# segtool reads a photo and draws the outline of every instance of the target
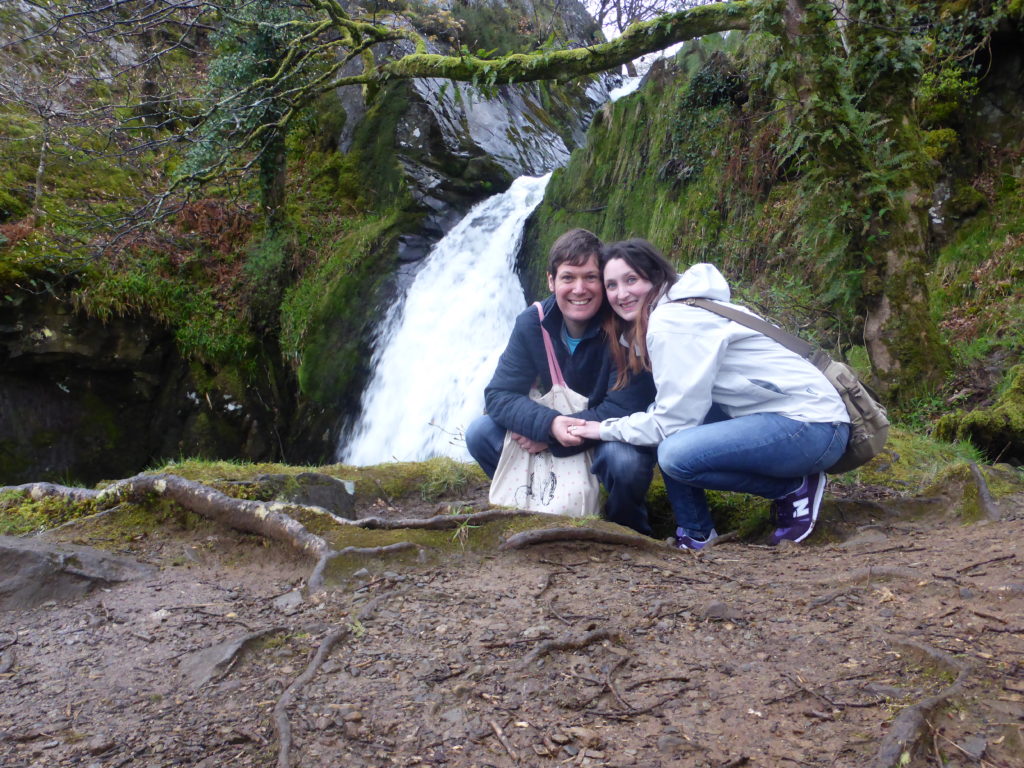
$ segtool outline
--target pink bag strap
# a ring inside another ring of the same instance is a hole
[[[548,362],[552,385],[566,386],[565,381],[555,354],[551,338],[549,333],[543,325],[544,314],[542,306],[540,302],[536,302],[532,305],[536,307],[541,323],[540,327],[545,347]]]

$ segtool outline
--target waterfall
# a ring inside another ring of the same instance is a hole
[[[393,460],[416,461],[440,455],[469,460],[461,435],[471,420],[483,412],[483,393],[511,331],[516,315],[525,308],[525,297],[513,267],[525,220],[542,199],[550,174],[537,178],[520,176],[506,192],[479,203],[431,250],[404,297],[391,306],[378,329],[371,366],[372,374],[362,398],[359,421],[339,442],[336,460],[353,465],[369,465]]]

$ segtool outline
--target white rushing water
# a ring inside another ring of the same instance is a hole
[[[359,421],[338,445],[337,460],[351,465],[369,465],[393,460],[416,461],[440,455],[469,460],[461,435],[471,420],[483,412],[483,393],[510,334],[516,315],[525,308],[525,297],[513,267],[526,218],[542,199],[550,174],[538,178],[520,177],[508,191],[479,203],[430,252],[403,300],[391,306],[378,331],[371,367],[372,373],[362,398]]]

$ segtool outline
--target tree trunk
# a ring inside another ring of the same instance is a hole
[[[287,162],[285,141],[281,132],[273,131],[269,137],[261,155],[259,165],[260,203],[263,212],[271,229],[275,229],[283,222],[286,190]]]

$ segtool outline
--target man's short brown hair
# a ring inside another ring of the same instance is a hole
[[[559,266],[565,262],[573,266],[584,265],[591,256],[598,257],[603,244],[599,238],[590,231],[580,228],[576,228],[563,233],[554,243],[549,252],[548,272],[552,279],[556,277]]]

